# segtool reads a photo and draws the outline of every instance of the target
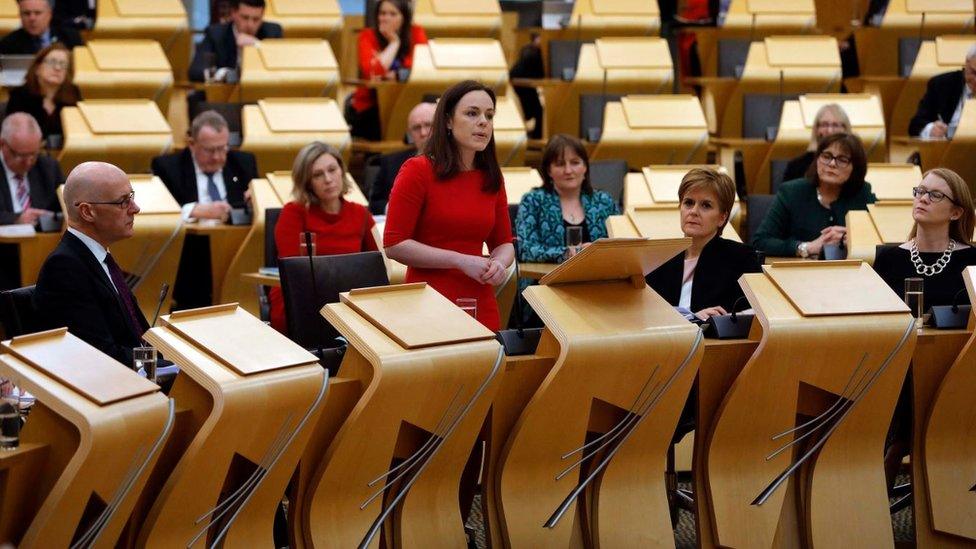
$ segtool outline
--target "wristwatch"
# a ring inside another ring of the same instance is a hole
[[[808,258],[810,254],[808,249],[809,243],[807,242],[802,242],[798,245],[797,250],[799,257],[804,258]]]

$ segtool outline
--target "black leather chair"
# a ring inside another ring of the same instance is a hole
[[[23,287],[0,292],[0,321],[3,325],[5,337],[10,338],[39,331],[42,327],[32,301],[35,285]]]
[[[568,81],[574,80],[578,60],[582,42],[575,40],[551,40],[548,42],[549,54],[549,74],[550,78]]]
[[[519,204],[517,203],[515,204],[509,204],[508,208],[510,219],[512,232],[513,236],[517,236],[516,223],[517,216],[519,208]]]
[[[899,76],[904,78],[910,76],[913,67],[921,46],[922,39],[918,37],[903,37],[899,39],[898,52],[899,66]]]
[[[599,190],[609,193],[618,206],[622,206],[622,198],[625,178],[628,171],[628,166],[626,161],[622,160],[600,160],[590,162],[589,171],[591,184],[595,190]]]
[[[312,262],[315,274],[315,284],[311,275],[308,257],[296,257],[280,258],[278,262],[289,337],[305,349],[336,348],[336,339],[340,334],[318,312],[325,304],[338,302],[340,293],[357,288],[388,285],[389,281],[381,252],[363,252],[359,253],[313,257]]]
[[[762,221],[765,217],[775,198],[775,195],[768,195],[752,194],[747,197],[747,213],[748,219],[747,223],[748,233],[748,239],[751,241],[758,229]]]
[[[623,95],[619,94],[604,94],[584,94],[580,95],[580,137],[585,140],[592,142],[598,142],[601,138],[604,120],[605,106],[607,102],[620,101]]]
[[[779,186],[783,181],[785,172],[790,160],[788,159],[775,159],[770,161],[770,193],[775,195],[778,191]]]
[[[764,139],[770,141],[774,139],[780,120],[783,103],[788,100],[798,100],[798,94],[783,95],[777,94],[763,94],[756,93],[743,95],[742,126],[742,138],[751,138]]]
[[[747,39],[720,39],[718,42],[718,76],[723,77],[740,78],[748,53],[750,47],[751,41]]]
[[[282,208],[267,208],[265,211],[265,231],[264,235],[265,247],[264,267],[276,267],[278,264],[278,255],[275,237],[275,231],[276,225],[281,213]]]

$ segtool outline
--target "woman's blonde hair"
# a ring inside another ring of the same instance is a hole
[[[842,133],[852,133],[851,123],[848,116],[841,106],[835,103],[831,103],[823,105],[819,108],[815,116],[811,135],[810,148],[812,150],[816,148],[818,143],[818,137],[817,130],[823,116],[828,113],[832,114],[836,118],[840,120],[843,126]]]
[[[293,184],[292,199],[305,205],[319,205],[319,200],[311,189],[312,169],[313,164],[322,156],[327,154],[335,158],[342,172],[343,182],[342,194],[344,195],[350,191],[349,183],[345,176],[346,171],[340,152],[334,146],[318,141],[314,141],[304,146],[298,153],[293,164],[292,173]]]
[[[964,179],[954,171],[947,168],[936,168],[926,171],[923,175],[923,179],[931,174],[943,180],[950,189],[951,197],[954,201],[953,205],[962,209],[963,213],[959,218],[950,221],[948,233],[950,238],[967,245],[972,245],[972,240],[976,218],[972,196],[968,186]],[[909,235],[909,240],[916,237],[918,225],[915,221]]]
[[[719,236],[729,220],[731,211],[735,201],[735,184],[729,175],[711,168],[691,168],[682,179],[678,189],[679,203],[689,191],[702,190],[713,193],[717,198],[717,205],[720,212],[726,215],[726,221],[716,230]]]

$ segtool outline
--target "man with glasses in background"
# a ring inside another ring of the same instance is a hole
[[[19,224],[35,224],[39,218],[53,215],[61,211],[55,188],[64,180],[58,162],[46,155],[41,155],[42,131],[34,118],[27,113],[13,113],[4,119],[0,129],[0,162],[3,168],[0,175],[4,182],[0,186],[0,225]]]
[[[928,139],[951,139],[959,123],[966,99],[973,99],[976,93],[976,45],[972,45],[967,52],[963,69],[935,75],[928,81],[926,91],[918,106],[916,113],[910,121],[908,131],[910,136],[916,136]]]
[[[191,124],[186,148],[181,152],[159,156],[151,160],[152,172],[159,177],[182,208],[184,219],[188,221],[211,219],[225,222],[229,219],[232,208],[245,208],[248,183],[259,174],[253,153],[229,150],[229,130],[226,120],[216,111],[209,110],[201,113],[194,118]],[[178,308],[193,308],[213,304],[209,237],[202,235],[186,235],[173,295]]]
[[[58,25],[52,25],[52,2],[48,0],[17,0],[19,14],[22,26],[0,39],[0,54],[7,55],[33,55],[54,42],[61,42],[70,49],[85,44],[77,30],[66,26]]]
[[[87,162],[79,165],[71,171],[64,186],[63,195],[67,211],[68,227],[59,244],[46,260],[40,270],[33,298],[34,306],[45,328],[67,327],[71,333],[125,365],[132,365],[132,349],[141,345],[142,336],[149,326],[126,282],[124,273],[111,255],[110,249],[113,244],[133,236],[134,217],[140,210],[134,199],[134,193],[127,175],[116,166],[101,162]]]
[[[368,190],[369,194],[369,210],[375,215],[385,215],[390,193],[395,179],[403,163],[423,150],[430,136],[436,104],[429,102],[422,102],[415,106],[410,112],[407,119],[408,130],[407,134],[412,147],[404,150],[382,155],[370,160],[370,164],[377,165],[378,174]]]

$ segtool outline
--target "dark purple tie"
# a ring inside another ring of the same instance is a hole
[[[142,339],[143,331],[136,308],[134,297],[126,282],[124,273],[111,255],[107,254],[105,260],[112,281],[117,290],[126,310],[130,325],[134,335],[139,339]]]

